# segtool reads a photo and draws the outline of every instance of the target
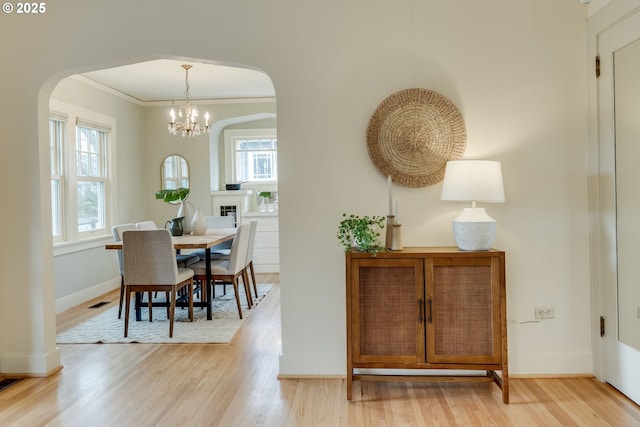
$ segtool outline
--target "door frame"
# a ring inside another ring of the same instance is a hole
[[[633,38],[627,42],[640,38],[640,25],[634,24],[640,17],[640,0],[614,0],[589,20],[588,27],[589,137],[588,145],[589,163],[589,188],[592,312],[592,345],[595,375],[601,381],[610,383],[636,402],[640,404],[640,386],[632,380],[640,374],[639,370],[630,366],[640,366],[640,352],[618,342],[617,314],[615,192],[615,167],[613,97],[613,52],[625,45],[624,39]],[[600,336],[600,316],[606,321],[606,332],[604,336]],[[600,76],[596,78],[596,67],[600,72]],[[599,65],[595,64],[599,56]]]

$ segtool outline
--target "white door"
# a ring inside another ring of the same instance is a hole
[[[640,67],[640,10],[636,10],[632,15],[599,34],[598,47],[601,74],[598,81],[599,165],[600,201],[600,248],[602,267],[600,273],[600,294],[593,297],[600,298],[606,329],[602,344],[603,378],[609,383],[636,402],[640,404],[640,340],[633,337],[640,337],[640,227],[640,72],[636,71],[629,74],[625,69],[630,66]],[[623,85],[623,80],[635,82],[631,87]],[[635,106],[629,106],[630,100],[634,100]],[[638,58],[633,59],[632,50]]]

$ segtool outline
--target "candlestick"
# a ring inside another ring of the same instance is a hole
[[[392,180],[390,175],[389,174],[387,179],[388,189],[388,215],[393,215],[392,198]]]
[[[392,215],[387,215],[386,231],[385,242],[385,246],[387,249],[391,249],[393,242],[393,232],[394,216]]]
[[[401,231],[401,224],[392,224],[393,233],[392,231],[392,241],[390,249],[393,251],[398,251],[403,249]]]

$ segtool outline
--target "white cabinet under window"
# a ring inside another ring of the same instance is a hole
[[[256,273],[279,272],[279,219],[277,213],[261,212],[248,212],[243,215],[242,220],[244,224],[249,223],[253,220],[258,220],[254,250],[254,266]]]

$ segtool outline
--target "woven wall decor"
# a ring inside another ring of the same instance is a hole
[[[425,187],[439,182],[443,179],[446,162],[462,158],[466,144],[466,130],[462,116],[453,103],[437,92],[420,88],[411,88],[394,93],[378,105],[369,122],[366,135],[369,155],[376,166],[385,176],[391,175],[393,182],[414,188]]]

